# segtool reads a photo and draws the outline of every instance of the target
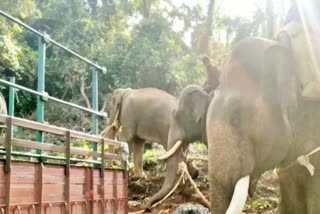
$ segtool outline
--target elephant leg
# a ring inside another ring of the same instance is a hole
[[[317,167],[320,162],[320,158],[319,155],[315,155],[315,156],[311,158],[311,162],[315,165],[315,172],[314,176],[312,176],[308,175],[306,182],[307,188],[306,192],[307,196],[306,199],[308,214],[311,214],[320,213],[320,205],[319,201],[320,195],[320,172],[319,167]]]
[[[306,199],[305,189],[305,185],[306,179],[305,180],[306,172],[307,171],[300,166],[295,166],[290,168],[282,170],[279,170],[280,193],[281,194],[280,209],[280,214],[293,214],[308,213],[306,207],[305,199]]]
[[[134,153],[133,151],[134,159],[134,164],[135,168],[134,172],[135,176],[140,177],[145,177],[145,175],[143,171],[143,160],[144,142],[141,140],[135,140],[134,145]]]
[[[211,208],[215,207],[213,211],[212,209],[212,213],[215,213],[220,214],[225,213],[229,205],[229,203],[231,200],[233,192],[233,188],[229,188],[230,185],[227,185],[223,184],[217,179],[213,176],[210,175],[209,177],[210,189],[210,198]]]
[[[320,180],[319,176],[315,176],[317,177],[309,177],[311,181],[307,181],[308,186],[307,191],[307,195],[306,199],[308,214],[313,214],[320,213],[320,205],[319,201],[320,195],[319,189],[320,191]]]

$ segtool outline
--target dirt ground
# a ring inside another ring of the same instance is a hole
[[[278,213],[277,211],[279,200],[279,188],[276,174],[272,171],[268,171],[263,175],[258,184],[257,189],[252,199],[248,199],[244,212],[245,213],[269,214]],[[160,189],[164,179],[164,171],[160,172],[154,171],[147,171],[147,178],[141,179],[134,178],[130,176],[129,181],[129,212],[139,211],[148,199]],[[192,203],[199,204],[199,198],[186,178],[179,186],[175,192],[165,201],[152,210],[152,213],[165,214],[174,213],[177,207],[183,204]],[[196,161],[196,166],[201,169],[200,176],[195,181],[201,192],[208,198],[208,193],[209,187],[206,175],[207,173],[207,163],[204,161]]]

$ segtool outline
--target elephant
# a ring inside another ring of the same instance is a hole
[[[4,97],[0,91],[0,114],[8,115],[7,114],[7,105]],[[1,136],[3,134],[5,130],[4,126],[6,125],[4,124],[0,124],[0,132]]]
[[[181,159],[181,152],[186,149],[190,143],[197,141],[207,142],[205,126],[206,122],[206,114],[209,102],[214,95],[214,90],[218,85],[220,73],[219,69],[211,63],[208,57],[204,57],[202,60],[206,68],[208,78],[203,87],[195,85],[187,85],[182,91],[179,98],[177,108],[173,110],[170,119],[170,127],[168,141],[168,147],[169,151],[162,156],[161,159],[166,159],[166,167],[167,167],[165,180],[160,190],[156,194],[151,197],[144,207],[146,210],[150,210],[153,204],[157,202],[167,195],[174,186],[174,184],[176,177],[176,172],[178,168],[178,164]],[[188,167],[193,168],[193,164],[187,161]]]
[[[128,142],[130,155],[133,154],[134,167],[134,176],[140,177],[144,177],[142,155],[143,157],[143,149],[145,141],[152,142],[157,142],[167,149],[167,142],[170,123],[170,116],[172,112],[176,107],[178,103],[176,98],[168,93],[159,89],[153,88],[132,89],[130,88],[125,89],[121,88],[115,90],[112,94],[109,110],[109,118],[108,125],[110,125],[116,121],[121,126],[119,136],[120,140],[123,141]],[[192,168],[191,163],[188,167],[190,174],[194,176],[198,173],[196,168]],[[114,138],[114,132],[110,132],[106,137]]]
[[[7,106],[4,96],[3,97],[2,93],[0,93],[0,114],[4,114],[7,115]]]
[[[251,37],[238,42],[226,59],[223,67],[219,87],[215,90],[215,95],[209,105],[206,120],[206,128],[208,144],[208,162],[211,212],[216,214],[229,213],[241,213],[249,191],[251,195],[254,190],[256,182],[262,173],[268,170],[277,168],[279,178],[281,199],[279,207],[280,213],[287,214],[309,213],[308,214],[320,213],[320,204],[318,200],[320,192],[320,156],[316,153],[309,157],[310,161],[316,168],[313,176],[309,173],[307,168],[296,161],[298,157],[305,159],[300,155],[305,155],[320,146],[320,133],[318,129],[320,122],[320,101],[309,100],[302,96],[297,77],[296,63],[293,58],[290,48],[277,41]]]

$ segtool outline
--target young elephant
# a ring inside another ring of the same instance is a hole
[[[209,96],[200,86],[190,85],[184,88],[180,96],[178,106],[173,112],[170,119],[170,126],[168,142],[168,147],[170,150],[162,157],[168,158],[166,164],[167,167],[165,181],[161,188],[147,203],[145,207],[146,209],[150,209],[152,205],[163,198],[173,187],[175,183],[176,179],[176,174],[181,157],[182,149],[187,147],[189,144],[198,140],[206,143],[206,134],[205,129],[207,108],[210,100]]]
[[[206,68],[207,76],[208,77],[206,82],[202,88],[195,85],[191,85],[187,86],[183,89],[179,98],[178,105],[176,109],[173,112],[170,119],[170,126],[168,142],[168,147],[170,150],[161,157],[167,159],[166,163],[167,167],[166,175],[164,183],[161,188],[146,204],[145,208],[149,210],[153,204],[160,200],[171,191],[174,186],[176,177],[176,173],[180,159],[181,150],[187,148],[190,143],[197,141],[207,142],[206,135],[206,115],[208,106],[210,101],[214,95],[214,90],[218,85],[219,81],[220,71],[213,65],[211,63],[208,57],[204,57],[203,62]]]
[[[170,123],[170,116],[172,112],[177,106],[177,99],[164,91],[154,88],[132,89],[128,88],[126,89],[117,89],[113,92],[110,105],[109,112],[110,119],[107,125],[109,125],[117,121],[118,125],[121,129],[119,136],[120,140],[123,141],[128,142],[130,154],[133,153],[134,159],[134,175],[140,177],[144,176],[143,169],[143,162],[142,158],[143,154],[143,149],[145,141],[160,143],[167,150],[167,142]],[[195,169],[189,168],[190,173],[193,174],[197,173]],[[109,135],[108,137],[113,138],[114,136]]]

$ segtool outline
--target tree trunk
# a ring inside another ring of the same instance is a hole
[[[273,5],[273,0],[266,0],[266,7],[267,23],[268,38],[273,39],[274,35],[274,20],[275,22],[274,18]]]
[[[212,31],[211,26],[212,28],[213,18],[214,8],[215,0],[210,0],[208,10],[208,15],[206,23],[206,27],[203,39],[203,53],[210,57],[210,39],[212,35]]]
[[[200,49],[203,54],[205,54],[210,57],[210,49],[209,44],[210,46],[210,40],[212,33],[212,29],[211,29],[213,21],[213,17],[214,11],[215,0],[210,0],[208,10],[208,14],[205,27],[205,31],[202,38],[201,45]]]

